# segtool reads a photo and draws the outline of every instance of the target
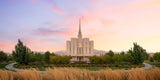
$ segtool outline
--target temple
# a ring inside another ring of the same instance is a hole
[[[69,40],[66,42],[67,54],[73,58],[69,61],[72,63],[77,62],[84,62],[89,63],[90,62],[89,59],[90,56],[94,56],[93,55],[94,42],[89,40],[89,38],[82,38],[81,26],[81,22],[79,19],[79,29],[78,36],[77,37],[79,38],[71,38],[70,42]]]

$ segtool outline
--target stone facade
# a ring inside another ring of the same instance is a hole
[[[84,62],[89,63],[90,62],[89,59],[90,56],[93,56],[94,42],[89,40],[89,38],[82,38],[81,27],[80,20],[79,23],[79,27],[78,38],[71,38],[70,42],[69,40],[66,42],[67,54],[72,57],[71,62],[71,63],[76,62]]]

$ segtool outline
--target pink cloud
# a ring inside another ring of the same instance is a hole
[[[18,0],[10,0],[8,1],[16,2]]]
[[[51,28],[38,28],[35,33],[37,35],[68,35],[69,34],[69,30],[66,28],[54,29],[54,30]],[[55,27],[54,26],[54,28],[55,28]]]
[[[38,1],[38,0],[29,0],[33,3],[39,2]]]
[[[56,4],[55,3],[52,5],[46,4],[47,8],[51,9],[52,10],[56,13],[58,14],[62,14],[62,11],[58,8]]]
[[[15,44],[16,43],[9,42],[3,41],[5,42],[0,42],[0,50],[4,51],[5,52],[10,52],[11,53],[14,48]]]

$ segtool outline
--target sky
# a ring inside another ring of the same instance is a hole
[[[83,37],[87,37],[94,41],[94,49],[102,50],[109,51],[107,50],[120,51],[127,51],[133,47],[133,42],[136,42],[149,52],[160,52],[160,0],[0,0],[0,50],[11,53],[13,50],[19,39],[28,47],[33,51],[37,51],[42,52],[49,51],[53,52],[67,49],[66,48],[66,41],[73,37],[77,37],[78,32],[79,18],[81,18],[82,32]]]

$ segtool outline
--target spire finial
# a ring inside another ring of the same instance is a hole
[[[79,29],[78,38],[82,38],[81,27],[81,19],[79,17]]]

